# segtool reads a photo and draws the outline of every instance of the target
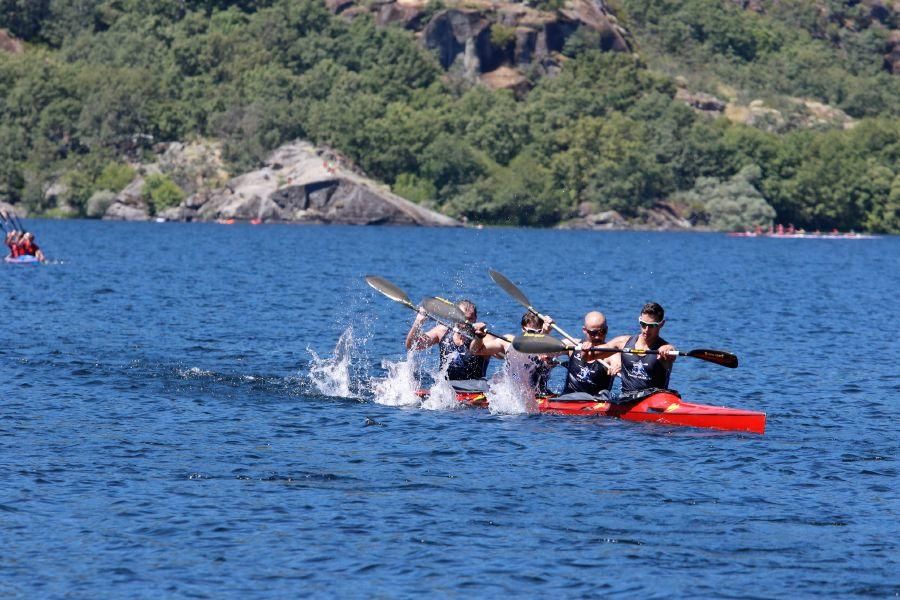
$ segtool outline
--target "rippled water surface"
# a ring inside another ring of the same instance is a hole
[[[855,241],[736,239],[714,234],[612,233],[513,230],[468,230],[31,221],[53,265],[1,268],[5,342],[0,349],[0,597],[389,597],[438,596],[675,597],[892,597],[900,593],[898,469],[900,384],[895,303],[900,291],[900,238]],[[671,382],[688,400],[767,411],[764,437],[638,424],[607,419],[522,414],[495,415],[485,410],[386,405],[370,386],[407,358],[401,345],[413,314],[367,288],[362,276],[380,273],[417,299],[433,294],[471,298],[496,330],[513,331],[523,310],[489,280],[488,267],[504,272],[565,328],[577,332],[584,312],[597,308],[607,313],[612,335],[633,332],[641,304],[655,299],[667,309],[665,336],[681,348],[724,348],[741,357],[736,371],[689,358],[677,361]]]

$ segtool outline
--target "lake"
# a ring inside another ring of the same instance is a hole
[[[0,595],[8,597],[468,597],[884,597],[900,595],[900,498],[898,492],[900,381],[895,304],[900,291],[900,237],[865,240],[739,239],[718,234],[487,229],[126,223],[26,220],[52,264],[0,268],[6,342],[0,350],[0,516],[2,520]],[[565,329],[579,333],[583,313],[597,308],[607,314],[611,336],[635,332],[640,307],[651,299],[665,306],[668,321],[662,334],[681,349],[722,348],[740,356],[738,370],[687,358],[677,360],[670,383],[689,401],[766,411],[766,435],[736,434],[622,421],[391,403],[372,390],[389,368],[408,361],[402,344],[414,314],[368,288],[363,275],[380,274],[407,291],[414,301],[430,295],[472,299],[493,330],[515,332],[523,310],[487,277],[489,267],[503,272]]]

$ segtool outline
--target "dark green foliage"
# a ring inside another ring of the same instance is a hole
[[[680,198],[695,208],[697,218],[725,228],[764,221],[774,207],[775,219],[811,229],[847,228],[900,232],[900,78],[884,71],[881,57],[887,31],[898,23],[874,23],[864,7],[836,1],[764,0],[762,14],[745,11],[729,0],[619,0],[622,21],[636,34],[640,56],[599,52],[599,35],[585,27],[566,41],[562,71],[555,77],[539,78],[528,96],[445,83],[437,61],[402,28],[377,28],[370,17],[334,18],[319,0],[0,0],[0,25],[30,44],[24,56],[0,54],[0,197],[43,212],[56,209],[45,193],[54,182],[66,184],[60,200],[80,214],[100,215],[111,197],[100,190],[118,191],[132,179],[126,161],[150,157],[154,144],[205,136],[221,140],[232,171],[256,167],[276,146],[300,137],[334,148],[401,195],[454,215],[493,223],[544,226],[572,217],[582,203],[632,216],[666,198]],[[862,121],[853,129],[801,129],[792,121],[764,130],[699,115],[678,99],[671,74],[680,72],[708,85],[729,84],[741,97],[775,99],[784,114],[801,110],[783,95],[811,98],[838,107]],[[169,179],[150,176],[145,192],[154,212],[179,202],[184,193]],[[492,26],[492,44],[509,51],[515,33],[508,26]],[[551,0],[538,5],[555,11],[563,3]]]
[[[152,214],[156,214],[168,208],[176,206],[184,199],[185,194],[171,179],[164,175],[160,174],[153,174],[146,177],[142,194],[150,207]]]

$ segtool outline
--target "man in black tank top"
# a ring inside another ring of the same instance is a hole
[[[645,355],[621,353],[613,362],[612,371],[621,378],[623,395],[635,394],[653,388],[668,389],[671,370],[677,355],[675,348],[660,336],[660,330],[665,325],[664,310],[658,303],[651,302],[644,305],[639,317],[640,333],[630,336],[626,335],[617,337],[610,341],[606,346],[618,348],[632,348],[638,350],[655,350],[659,353]]]
[[[591,346],[604,346],[608,327],[605,316],[601,312],[593,311],[585,315],[583,329],[585,336],[579,347],[573,347],[569,357],[566,379],[562,394],[581,393],[597,396],[610,389],[614,378],[609,372],[608,364],[604,359],[613,354],[608,352],[601,353],[587,351]]]
[[[448,327],[439,324],[425,332],[421,327],[428,316],[423,312],[418,313],[406,337],[406,350],[422,350],[438,344],[440,353],[440,364],[442,368],[447,367],[447,378],[452,381],[479,379],[484,378],[487,370],[489,356],[479,356],[469,351],[472,330],[470,324],[477,320],[477,309],[470,300],[461,300],[456,304],[466,317],[470,335],[465,337],[457,331],[451,331]]]

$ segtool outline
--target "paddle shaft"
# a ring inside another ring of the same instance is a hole
[[[525,307],[527,310],[545,322],[550,322],[550,326],[561,335],[577,347],[581,342],[558,326],[551,317],[542,314],[533,307],[527,297],[515,284],[499,271],[489,270],[490,277],[505,291],[515,300]],[[604,359],[598,359],[600,363],[608,370],[612,367]]]

